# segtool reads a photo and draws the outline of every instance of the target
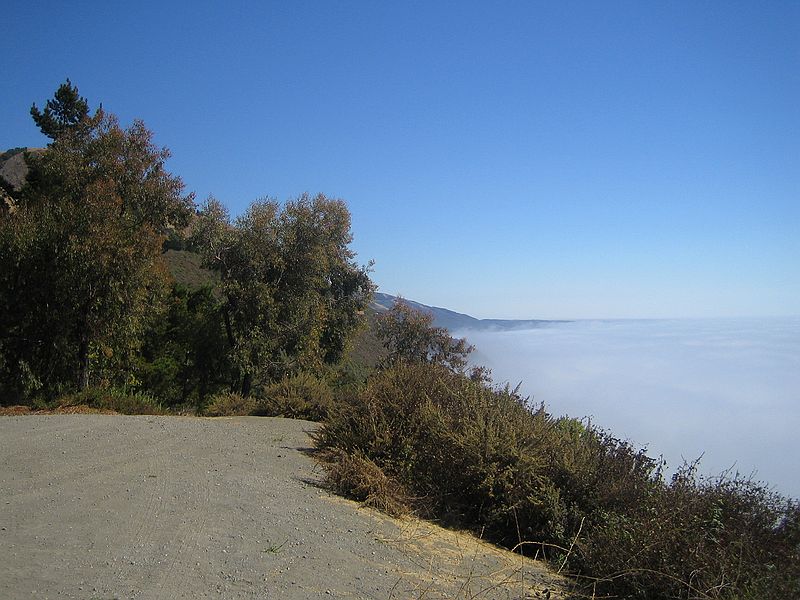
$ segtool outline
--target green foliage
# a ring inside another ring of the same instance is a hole
[[[77,87],[73,86],[68,78],[65,83],[60,86],[54,94],[54,98],[47,101],[43,112],[38,109],[34,103],[30,109],[30,113],[34,121],[44,135],[54,140],[70,130],[78,127],[88,118],[89,110],[87,101],[79,95]]]
[[[374,371],[372,367],[363,364],[351,359],[346,359],[331,369],[326,379],[334,395],[335,401],[355,396],[361,392],[366,385],[367,381]]]
[[[378,317],[377,324],[377,337],[382,340],[387,350],[387,354],[381,364],[385,366],[395,364],[400,361],[422,363],[442,364],[452,370],[461,372],[466,368],[468,356],[474,348],[466,343],[466,339],[453,339],[447,329],[433,326],[433,319],[432,315],[416,310],[400,298],[390,310]]]
[[[139,120],[126,130],[113,117],[98,109],[94,116],[69,80],[59,88],[42,112],[34,105],[31,110],[34,120],[53,141],[44,151],[27,155],[28,177],[23,189],[3,194],[0,215],[0,394],[5,402],[47,400],[75,389],[116,386],[153,393],[168,406],[192,404],[201,408],[208,397],[229,386],[247,395],[254,383],[261,386],[304,371],[321,375],[342,359],[361,323],[373,289],[365,268],[357,267],[351,250],[350,215],[342,201],[305,195],[282,206],[272,201],[258,202],[232,223],[223,207],[211,199],[192,224],[192,238],[184,237],[193,207],[192,196],[182,196],[182,182],[163,168],[169,153],[152,145],[152,135]],[[170,265],[178,285],[172,285],[164,264]],[[202,257],[188,250],[200,248]]]
[[[267,386],[261,394],[257,409],[258,414],[273,416],[321,421],[325,419],[333,408],[334,400],[334,394],[327,382],[309,373],[302,372],[294,375],[286,375],[279,381]]]
[[[578,588],[592,595],[632,598],[740,598],[757,589],[762,599],[794,597],[800,584],[797,507],[762,486],[736,477],[707,481],[697,479],[690,467],[682,470],[670,484],[662,480],[659,462],[607,433],[572,419],[555,419],[508,388],[496,388],[439,364],[399,362],[373,376],[359,395],[338,405],[314,438],[323,455],[333,462],[330,478],[332,487],[352,497],[369,497],[393,482],[400,502],[410,503],[417,512],[463,527],[474,527],[489,539],[546,558],[575,575]]]
[[[173,355],[161,354],[149,363],[144,361],[140,369],[140,375],[142,387],[160,398],[164,399],[168,405],[183,403],[185,399],[181,383],[187,378],[181,377],[183,362]]]
[[[380,339],[377,334],[377,326],[379,315],[370,305],[366,310],[364,316],[365,317],[363,325],[357,330],[352,342],[345,356],[345,360],[349,361],[366,369],[371,369],[377,367],[386,358],[387,352],[386,348]]]
[[[152,145],[152,135],[140,121],[123,130],[114,117],[99,110],[91,118],[84,114],[82,99],[71,101],[74,90],[69,83],[60,88],[55,101],[40,115],[60,127],[54,140],[45,151],[29,157],[31,171],[26,186],[19,192],[16,211],[0,214],[0,344],[3,393],[15,397],[25,393],[25,379],[38,382],[39,393],[49,398],[69,387],[86,388],[91,381],[129,384],[128,371],[140,347],[144,330],[159,316],[159,308],[168,288],[160,252],[162,241],[169,228],[185,222],[192,206],[191,196],[181,196],[183,183],[163,168],[169,153]]]
[[[349,342],[358,328],[372,291],[366,268],[358,268],[351,249],[350,216],[343,202],[320,195],[313,198],[304,195],[282,206],[271,200],[256,202],[232,224],[223,206],[212,199],[205,204],[194,228],[193,242],[203,253],[206,265],[219,271],[224,302],[222,312],[230,347],[230,357],[238,372],[238,385],[244,396],[249,393],[253,383],[275,381],[287,374],[303,371],[320,372],[324,366],[341,360]]]
[[[202,407],[207,397],[226,388],[232,368],[227,360],[227,342],[221,320],[219,303],[211,287],[203,287],[191,291],[181,286],[174,286],[164,314],[146,333],[141,352],[131,371],[140,387],[156,395],[168,406],[187,405]]]

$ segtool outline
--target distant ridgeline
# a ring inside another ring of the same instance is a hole
[[[562,323],[568,321],[537,320],[478,319],[468,315],[452,311],[444,308],[428,306],[408,299],[403,299],[406,303],[416,309],[432,315],[434,319],[434,325],[446,328],[453,332],[464,330],[519,330],[543,327],[553,323]],[[398,299],[398,297],[382,293],[376,292],[371,306],[379,313],[390,309]]]

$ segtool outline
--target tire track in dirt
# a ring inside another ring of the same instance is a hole
[[[166,480],[163,467],[164,457],[160,449],[151,446],[145,455],[138,454],[136,460],[139,473],[131,473],[130,486],[125,490],[132,502],[128,502],[132,512],[126,518],[137,524],[132,532],[125,536],[127,540],[120,549],[122,553],[118,558],[119,565],[114,575],[110,591],[120,593],[124,587],[129,587],[135,582],[140,584],[123,593],[136,597],[141,594],[141,589],[146,582],[144,578],[138,575],[142,572],[144,552],[140,551],[153,542],[159,529],[158,515],[162,512],[166,490]],[[147,490],[144,504],[135,501],[138,488]],[[142,457],[146,459],[142,465],[141,461]],[[130,582],[127,586],[122,583]]]
[[[192,506],[173,507],[177,510],[185,511],[183,519],[173,537],[172,546],[177,542],[177,548],[170,548],[167,564],[154,586],[159,590],[158,597],[167,599],[176,598],[187,588],[190,578],[194,577],[196,564],[192,563],[193,552],[200,549],[199,541],[205,534],[209,514],[210,498],[209,480],[196,465],[188,465],[180,474],[174,470],[170,471],[168,480],[172,485],[168,492],[177,505],[180,500],[180,489],[190,489],[194,493],[186,494],[186,500],[192,499]],[[181,449],[174,443],[166,451],[172,453]]]

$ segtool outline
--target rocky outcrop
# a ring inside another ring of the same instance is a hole
[[[25,152],[39,152],[39,149],[16,148],[7,151],[0,155],[0,176],[4,181],[12,186],[14,190],[19,190],[24,183],[29,170],[25,158]]]

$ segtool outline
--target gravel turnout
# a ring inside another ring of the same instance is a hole
[[[335,496],[320,487],[321,469],[307,453],[314,424],[298,420],[246,417],[210,419],[179,417],[96,415],[0,416],[0,598],[160,599],[181,598],[454,598],[560,598],[560,579],[535,562],[485,544],[475,538],[414,519],[394,519]]]

